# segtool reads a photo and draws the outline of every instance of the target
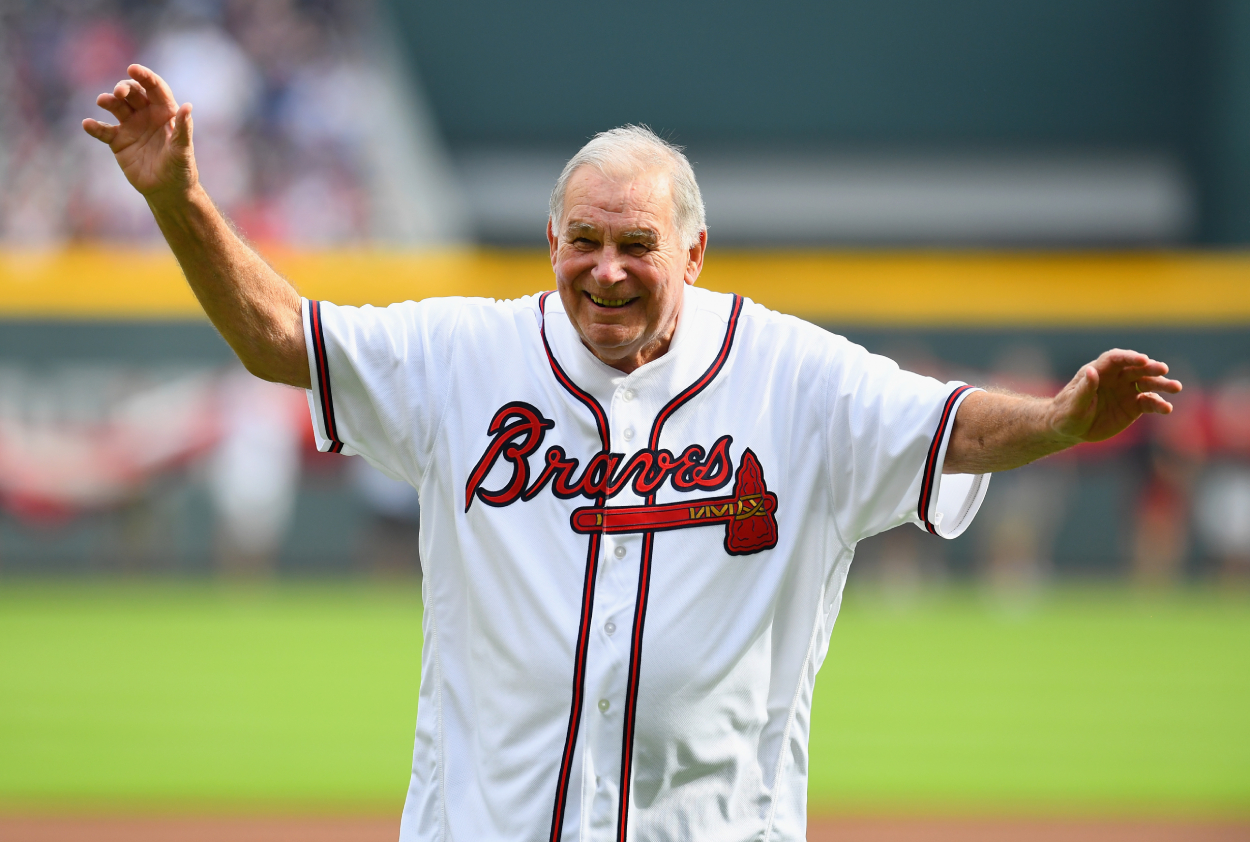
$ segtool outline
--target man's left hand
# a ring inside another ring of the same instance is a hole
[[[1052,399],[1049,423],[1055,434],[1074,443],[1102,441],[1118,434],[1144,413],[1169,414],[1174,407],[1160,394],[1177,394],[1183,389],[1179,381],[1165,377],[1169,370],[1167,365],[1135,351],[1114,349],[1104,353],[1095,361],[1084,366],[1070,382]]]

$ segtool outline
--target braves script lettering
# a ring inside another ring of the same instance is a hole
[[[517,401],[499,408],[487,429],[492,439],[468,478],[464,510],[468,512],[475,498],[490,506],[500,507],[532,499],[547,487],[558,498],[586,497],[597,505],[577,509],[570,520],[574,530],[581,533],[658,531],[716,524],[726,524],[725,550],[732,555],[746,555],[774,547],[777,541],[776,511],[778,497],[765,487],[762,467],[754,453],[746,448],[736,474],[730,454],[731,435],[721,436],[707,449],[697,444],[688,445],[679,456],[667,449],[641,449],[626,460],[623,453],[597,452],[579,472],[580,461],[555,444],[547,448],[541,469],[531,482],[530,456],[538,451],[548,430],[556,425],[531,404]],[[676,491],[714,491],[725,487],[732,479],[736,480],[732,496],[707,498],[679,504],[605,507],[606,501],[630,486],[639,497],[648,497],[668,481]],[[500,460],[511,466],[510,476],[501,488],[490,490],[483,485]]]

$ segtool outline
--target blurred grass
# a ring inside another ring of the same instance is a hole
[[[420,602],[415,585],[278,584],[241,591],[208,584],[31,584],[0,580],[0,808],[11,810],[375,812],[397,810],[406,788],[419,676]],[[1217,815],[1250,814],[1250,597],[1201,591],[1145,596],[1112,589],[1062,589],[1008,611],[969,591],[941,591],[921,597],[904,610],[852,588],[817,687],[811,741],[812,811],[1015,812]]]
[[[869,810],[884,808],[926,812],[993,812],[1150,815],[1247,815],[1250,809],[1250,597],[1202,590],[1147,595],[1116,588],[1069,588],[1038,596],[1033,603],[1003,605],[969,591],[927,597],[906,611],[852,595],[833,633],[830,652],[816,689],[813,716],[810,789],[812,809]]]
[[[349,585],[274,586],[243,590],[201,585],[16,586],[0,584],[0,804],[19,808],[271,810],[390,810],[402,803],[410,765],[420,669],[420,596],[417,588]]]

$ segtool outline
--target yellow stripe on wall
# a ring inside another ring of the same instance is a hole
[[[1250,325],[1250,254],[1210,253],[1057,254],[785,252],[771,253],[710,251],[700,284],[712,289],[737,292],[775,309],[825,323],[899,326],[982,325],[1059,326],[1144,324],[1161,326]],[[173,258],[165,251],[83,247],[49,252],[0,251],[0,318],[107,319],[179,319],[203,317]],[[363,250],[272,254],[269,259],[308,296],[347,304],[380,303],[445,295],[511,298],[555,287],[546,253],[489,251],[441,252],[433,253]]]

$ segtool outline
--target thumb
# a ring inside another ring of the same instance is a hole
[[[1079,413],[1085,411],[1096,398],[1100,380],[1099,373],[1093,365],[1087,365],[1082,368],[1074,393],[1073,399],[1074,409]]]
[[[1099,374],[1096,368],[1092,365],[1085,365],[1082,371],[1084,377],[1080,387],[1083,392],[1096,392],[1099,386],[1100,380]]]
[[[175,146],[185,149],[191,146],[193,126],[191,114],[192,106],[189,102],[179,107],[174,117],[174,134],[173,141]]]
[[[1092,365],[1086,365],[1078,372],[1070,382],[1055,399],[1057,405],[1063,415],[1070,419],[1080,418],[1086,414],[1096,399],[1099,381],[1099,374]]]

